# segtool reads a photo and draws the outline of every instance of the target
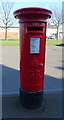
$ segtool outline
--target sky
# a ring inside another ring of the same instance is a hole
[[[39,2],[37,1],[41,2],[44,2],[44,0],[5,0],[7,1],[3,0],[0,0],[1,1],[5,1],[3,2],[9,1],[9,2],[13,1],[18,2]],[[64,1],[64,0],[45,0],[45,2],[54,2],[52,1],[57,2]]]
[[[15,4],[13,8],[13,12],[14,11],[21,8],[30,7],[39,7],[49,9],[51,9],[52,6],[52,8],[55,7],[59,7],[59,10],[62,6],[62,1],[64,1],[64,0],[0,0],[0,1],[7,2],[5,1],[11,2],[15,2]]]
[[[56,7],[56,6],[60,8],[61,8],[62,4],[62,1],[64,0],[17,0],[19,1],[16,0],[15,2],[14,9],[16,10],[21,8],[30,7],[39,7],[49,9],[51,9],[51,7]],[[45,2],[44,3],[44,1],[45,1]]]
[[[2,0],[2,1],[6,2],[7,1],[12,2],[10,1],[14,2],[15,2],[15,3],[12,9],[12,15],[14,11],[20,9],[21,8],[32,7],[36,7],[45,8],[51,10],[52,10],[52,9],[57,7],[59,10],[62,9],[62,1],[64,1],[64,0]],[[17,25],[18,27],[18,24]],[[0,0],[0,1],[1,1],[1,0]]]

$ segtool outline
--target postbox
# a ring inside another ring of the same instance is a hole
[[[24,106],[30,107],[30,106],[34,107],[36,106],[40,106],[42,104],[42,100],[44,87],[44,75],[45,59],[45,55],[46,39],[46,26],[47,22],[46,20],[51,17],[52,12],[49,10],[41,8],[24,8],[22,9],[16,10],[14,13],[15,18],[19,19],[19,23],[20,25],[19,27],[20,31],[19,29],[20,35],[20,96],[21,104]]]

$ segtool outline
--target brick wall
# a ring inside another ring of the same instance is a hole
[[[19,39],[19,28],[8,28],[7,33],[7,39]],[[5,39],[5,29],[4,28],[0,28],[0,39]]]

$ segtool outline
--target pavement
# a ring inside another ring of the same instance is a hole
[[[20,61],[19,50],[19,46],[0,46],[0,56],[2,56],[0,60],[0,78],[0,98],[1,96],[1,90],[2,92],[2,100],[0,103],[0,106],[2,101],[2,119],[3,118],[63,118],[64,116],[63,112],[64,111],[63,107],[64,105],[62,102],[62,97],[64,98],[64,96],[62,96],[62,84],[64,85],[64,82],[62,83],[62,79],[63,75],[62,74],[62,70],[64,70],[64,67],[62,66],[62,62],[64,62],[64,59],[63,61],[62,56],[64,53],[62,53],[62,46],[55,46],[49,45],[51,46],[46,46],[46,56],[45,65],[44,86],[44,90],[43,101],[41,107],[40,107],[36,109],[26,109],[21,106],[19,99],[19,83],[20,79],[19,74],[20,74],[19,65]],[[62,112],[62,108],[63,110]],[[1,117],[1,113],[0,115]]]

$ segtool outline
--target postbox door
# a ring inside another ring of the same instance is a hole
[[[32,91],[36,91],[40,90],[44,88],[44,69],[45,53],[45,40],[43,34],[27,34],[27,40],[25,42],[25,51],[23,56],[22,54],[21,65],[21,70],[22,68],[21,76],[22,81],[21,85],[21,88],[25,89],[23,90]]]
[[[32,92],[38,91],[44,88],[44,72],[45,56],[45,45],[46,39],[45,35],[46,37],[45,32],[46,34],[45,29],[45,24],[42,26],[34,26],[36,27],[32,26],[33,27],[29,26],[28,27],[26,26],[27,29],[26,30],[25,28],[26,32],[24,35],[24,39],[22,39],[22,44],[21,42],[22,47],[21,47],[22,49],[21,50],[22,52],[20,60],[21,64],[20,62],[20,67],[21,71],[20,76],[21,82],[20,80],[21,84],[20,82],[20,88],[22,88],[24,90]]]

